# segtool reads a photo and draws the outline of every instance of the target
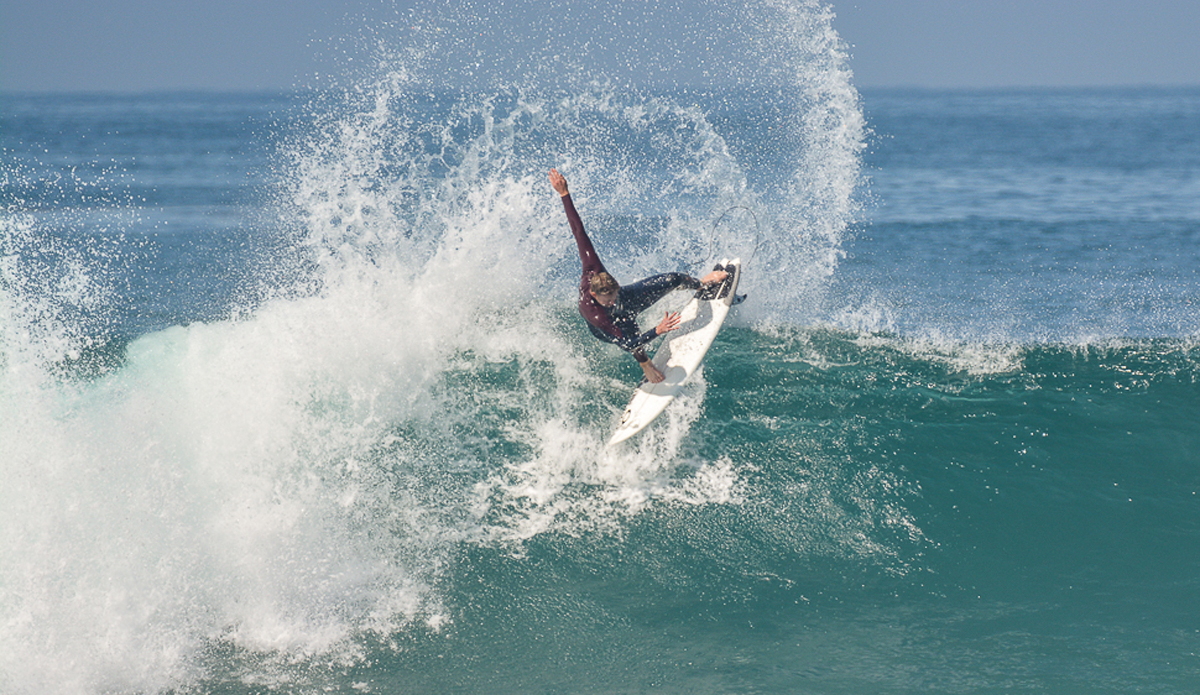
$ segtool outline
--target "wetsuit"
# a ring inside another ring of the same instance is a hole
[[[590,295],[590,281],[593,276],[606,271],[585,231],[569,194],[561,198],[579,251],[582,267],[582,277],[580,287],[579,309],[593,334],[600,340],[612,343],[631,353],[640,362],[649,361],[643,347],[657,336],[656,328],[640,334],[635,317],[674,289],[694,289],[701,288],[701,281],[683,273],[668,273],[650,277],[627,287],[620,287],[615,304],[611,307],[603,307]]]

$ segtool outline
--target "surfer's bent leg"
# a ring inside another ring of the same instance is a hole
[[[666,273],[647,278],[628,286],[621,288],[621,302],[626,311],[636,314],[644,311],[667,294],[677,289],[684,289],[695,290],[701,287],[700,281],[684,273]]]

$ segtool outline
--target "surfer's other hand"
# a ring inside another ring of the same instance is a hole
[[[650,361],[649,360],[640,363],[647,381],[651,383],[661,383],[665,378],[661,371]]]
[[[666,312],[664,319],[660,322],[656,328],[657,335],[662,335],[678,328],[680,323],[680,316],[678,312]]]

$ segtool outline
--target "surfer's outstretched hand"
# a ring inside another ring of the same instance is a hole
[[[565,177],[554,168],[549,170],[549,176],[550,182],[555,191],[561,196],[566,196],[569,192],[568,185]]]
[[[680,323],[680,316],[678,312],[666,312],[664,318],[656,328],[657,335],[662,335],[678,328]]]

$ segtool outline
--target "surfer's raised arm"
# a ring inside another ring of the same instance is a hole
[[[555,191],[560,195],[568,219],[569,225],[576,243],[585,275],[597,274],[606,271],[601,263],[592,243],[585,230],[582,221],[573,204],[566,179],[558,170],[552,168],[549,173],[550,182]]]

